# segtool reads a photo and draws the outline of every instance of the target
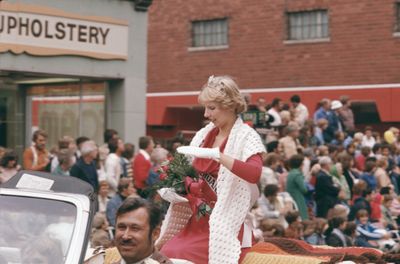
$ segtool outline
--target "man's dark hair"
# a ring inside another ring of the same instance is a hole
[[[36,130],[33,134],[32,137],[32,141],[35,142],[37,141],[35,140],[37,140],[39,136],[41,136],[45,138],[49,137],[48,136],[48,135],[44,130],[38,129],[40,130]]]
[[[289,161],[289,165],[291,169],[296,169],[300,168],[302,164],[304,159],[303,155],[297,154],[296,154],[292,156]]]
[[[290,98],[290,101],[293,103],[300,103],[301,101],[300,96],[296,94],[294,95]]]
[[[378,143],[374,144],[374,145],[372,149],[373,153],[375,153],[381,149],[382,145],[383,144]]]
[[[362,197],[366,198],[368,195],[372,194],[373,190],[369,187],[366,188],[366,189],[362,191]]]
[[[277,185],[273,184],[269,184],[267,185],[266,185],[264,189],[264,193],[265,197],[274,196],[278,193],[279,189],[279,187]]]
[[[129,187],[129,185],[132,181],[132,179],[126,178],[121,178],[119,181],[117,189],[118,189],[118,193],[122,193],[123,191]]]
[[[122,153],[122,157],[123,157],[129,160],[133,157],[135,150],[135,146],[131,143],[125,143],[124,146],[124,151]]]
[[[142,149],[146,149],[149,145],[152,140],[152,137],[148,136],[142,136],[144,137],[140,137],[139,140],[139,148]]]
[[[14,160],[16,161],[14,165],[15,168],[17,165],[18,157],[15,151],[11,150],[7,150],[9,151],[6,151],[1,160],[0,165],[1,166],[4,168],[7,167],[9,161],[13,161]]]
[[[108,143],[110,139],[111,139],[115,136],[113,135],[118,135],[118,132],[116,130],[112,129],[107,129],[104,131],[103,138],[105,143]]]
[[[279,142],[277,141],[272,141],[270,142],[266,145],[267,149],[267,153],[269,153],[273,152],[278,148]]]
[[[285,219],[289,225],[296,221],[299,217],[300,215],[298,211],[292,211],[288,212],[285,216]]]
[[[83,136],[79,137],[76,139],[76,144],[79,148],[79,144],[80,145],[85,142],[91,140],[87,137]]]
[[[279,105],[279,104],[282,100],[279,98],[274,98],[272,102],[271,101],[271,106],[272,108]]]
[[[108,147],[110,151],[110,153],[115,153],[118,148],[119,139],[117,138],[111,138],[108,142]]]
[[[373,171],[373,170],[376,166],[376,161],[371,160],[367,160],[365,163],[365,172],[369,172],[368,173]]]
[[[386,187],[382,187],[380,191],[380,194],[383,195],[390,194],[391,188],[387,186]]]
[[[328,221],[328,223],[330,228],[335,229],[333,228],[337,228],[341,225],[347,220],[342,217],[336,216],[332,218]]]
[[[150,228],[149,237],[151,237],[152,233],[155,228],[161,224],[162,220],[162,216],[160,208],[154,203],[148,200],[138,197],[134,197],[136,198],[128,198],[124,200],[124,201],[118,209],[116,215],[116,222],[118,221],[118,217],[122,215],[136,210],[141,208],[145,208],[148,214],[148,220]]]

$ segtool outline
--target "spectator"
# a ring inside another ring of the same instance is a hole
[[[309,243],[309,244],[318,246],[319,245],[325,245],[325,238],[324,233],[327,228],[328,225],[326,220],[322,218],[316,218],[312,220],[311,220],[309,224],[309,231],[305,225],[304,230],[304,240]],[[307,235],[305,234],[308,233]]]
[[[327,231],[326,232],[326,238],[325,240],[327,245],[334,247],[345,247],[352,246],[352,242],[350,238],[345,235],[344,232],[345,229],[347,224],[346,219],[345,219],[341,217],[333,217],[333,218],[329,220],[329,227]]]
[[[24,169],[28,170],[41,171],[50,171],[50,158],[49,153],[46,148],[47,137],[47,133],[43,130],[38,130],[34,132],[32,137],[33,145],[25,150],[23,156],[23,165]]]
[[[346,153],[343,153],[338,156],[338,162],[340,162],[342,167],[343,173],[344,176],[347,182],[349,189],[351,192],[351,197],[353,197],[353,192],[352,194],[353,187],[356,182],[358,182],[359,174],[354,170],[353,169],[354,161],[352,157]]]
[[[107,248],[111,246],[111,240],[109,236],[108,229],[109,226],[106,218],[104,214],[96,213],[93,219],[92,224],[92,231],[91,235],[90,240],[91,247],[95,248],[98,247]]]
[[[322,119],[318,119],[316,123],[317,124],[315,128],[314,135],[317,140],[317,145],[323,145],[332,141],[333,139],[333,138],[328,131],[328,120],[326,119],[320,118]]]
[[[70,176],[76,177],[91,184],[94,190],[98,190],[98,177],[96,165],[94,160],[96,159],[98,152],[97,146],[94,141],[89,140],[81,144],[81,157],[77,161],[72,167],[70,171]]]
[[[340,188],[339,196],[338,197],[343,204],[347,205],[349,202],[351,198],[351,192],[345,177],[344,177],[341,163],[336,163],[331,167],[330,174],[334,177],[332,177],[334,184]]]
[[[154,148],[154,142],[152,138],[148,136],[140,137],[139,142],[139,153],[135,157],[133,161],[133,167],[135,184],[135,188],[138,189],[138,192],[140,195],[145,188],[146,186],[146,181],[149,175],[151,168],[152,164],[151,163],[150,156]]]
[[[280,153],[286,160],[290,159],[293,155],[298,154],[299,154],[299,150],[302,151],[302,147],[298,139],[299,135],[299,127],[297,123],[293,122],[292,122],[286,127],[287,135],[279,140],[279,142],[278,149]]]
[[[6,182],[16,174],[20,168],[18,164],[18,157],[16,153],[12,150],[8,150],[4,153],[3,157],[0,160],[0,185]]]
[[[298,211],[291,211],[293,212],[288,212],[285,217],[286,220],[288,224],[288,226],[285,230],[285,237],[289,238],[300,239],[303,235],[303,227],[301,221],[300,216]]]
[[[263,218],[273,219],[277,220],[276,223],[281,223],[284,227],[288,227],[284,216],[286,212],[285,205],[282,197],[278,196],[278,192],[279,190],[278,186],[273,184],[268,184],[265,188],[260,198],[259,196],[258,203],[259,211]]]
[[[374,174],[376,167],[376,161],[373,159],[368,159],[365,163],[365,171],[361,174],[360,179],[364,180],[367,184],[368,186],[371,190],[375,190],[377,187],[377,181],[374,175]]]
[[[387,157],[384,156],[377,160],[376,165],[376,169],[374,173],[377,183],[377,187],[379,191],[382,187],[387,187],[391,185],[391,180],[387,172],[387,170],[388,166],[389,166]]]
[[[339,98],[339,99],[341,103],[343,106],[340,110],[339,112],[340,118],[342,121],[346,132],[353,132],[355,129],[354,119],[354,115],[352,110],[351,107],[351,103],[348,96],[344,95]]]
[[[298,123],[300,127],[303,127],[305,123],[309,116],[309,113],[307,108],[305,105],[301,103],[301,99],[299,95],[295,94],[290,99],[292,106],[294,110],[294,120]]]
[[[366,146],[363,146],[361,149],[361,153],[355,157],[356,168],[360,171],[365,171],[365,163],[366,159],[370,156],[371,152],[371,151],[370,147]]]
[[[122,173],[123,177],[125,177],[133,179],[133,175],[132,162],[135,150],[135,148],[133,144],[131,143],[125,143],[124,148],[124,150],[121,155],[121,161]]]
[[[76,138],[75,143],[76,141],[77,150],[75,154],[75,155],[77,159],[81,157],[81,149],[84,142],[89,141],[91,140],[87,137],[83,136]]]
[[[127,178],[121,178],[118,184],[118,192],[111,198],[107,204],[106,212],[107,218],[108,221],[111,226],[115,227],[115,221],[116,213],[118,209],[125,199],[131,196],[134,197],[136,196],[136,191],[131,180]]]
[[[57,164],[56,168],[51,172],[54,174],[64,176],[70,176],[70,170],[74,163],[75,158],[72,151],[68,149],[63,149],[59,151],[58,150],[57,159]]]
[[[108,145],[110,152],[105,161],[105,165],[106,179],[109,184],[110,188],[110,195],[114,195],[117,191],[118,183],[120,179],[122,173],[121,160],[121,156],[124,150],[124,145],[121,139],[117,138],[113,138],[109,140]]]
[[[330,119],[330,115],[332,114],[330,110],[331,110],[331,102],[329,99],[325,98],[321,100],[320,105],[321,105],[318,109],[314,114],[314,121],[316,124],[318,120],[321,119],[329,120]]]
[[[333,100],[331,104],[331,113],[328,117],[328,131],[331,136],[334,137],[335,133],[338,131],[343,131],[343,126],[342,124],[339,116],[339,112],[343,106],[341,102],[336,100]]]
[[[271,104],[271,108],[268,110],[268,114],[270,114],[274,119],[274,121],[270,123],[270,126],[276,128],[282,125],[282,122],[281,117],[279,113],[281,112],[283,105],[283,103],[281,99],[279,98],[274,98]]]
[[[305,183],[304,176],[301,170],[301,167],[304,159],[302,155],[297,155],[292,156],[289,161],[290,170],[288,176],[286,184],[286,190],[292,197],[296,203],[301,217],[303,221],[308,219],[308,213],[307,207],[304,196],[307,192],[307,187],[306,189]]]
[[[319,161],[321,168],[317,176],[315,190],[316,190],[315,197],[316,202],[317,206],[317,217],[325,218],[329,210],[335,206],[338,202],[338,197],[340,190],[339,186],[334,185],[332,177],[329,173],[332,162],[329,157],[322,157]]]
[[[98,212],[101,213],[106,214],[106,211],[107,205],[110,199],[109,196],[109,185],[107,181],[105,180],[103,180],[99,182],[98,199],[97,198],[98,204]]]
[[[279,178],[276,172],[276,170],[280,163],[280,157],[278,154],[274,153],[268,153],[265,158],[264,161],[264,166],[263,166],[259,184],[260,184],[260,190],[264,190],[265,186],[269,184],[274,184],[279,186]]]
[[[99,181],[106,181],[107,179],[105,168],[105,161],[107,157],[109,154],[109,150],[108,146],[103,145],[98,148],[98,155],[96,161],[96,165],[98,176]]]
[[[370,126],[366,126],[364,130],[364,134],[362,142],[362,146],[365,147],[370,147],[368,148],[372,149],[376,143],[376,141],[374,137],[373,138],[373,134],[372,127]]]
[[[386,143],[390,145],[396,143],[398,140],[399,133],[399,129],[398,129],[394,127],[390,127],[389,130],[385,131],[384,135],[384,139]]]
[[[159,148],[154,148],[153,152],[151,154],[152,167],[150,171],[149,175],[146,181],[146,186],[151,186],[158,182],[160,180],[159,177],[159,172],[158,172],[161,167],[162,163],[166,161],[168,158],[168,154],[169,154],[168,150],[165,149],[161,147],[157,147]]]
[[[58,149],[55,156],[52,158],[51,165],[51,170],[52,172],[56,169],[59,164],[58,156],[58,152],[65,149],[66,150],[71,150],[69,151],[73,154],[72,155],[77,151],[77,147],[73,138],[69,136],[63,136],[58,142]],[[72,162],[71,167],[76,161],[76,159],[74,155],[73,158],[71,161]]]
[[[392,214],[390,209],[392,205],[394,199],[392,195],[388,194],[384,194],[386,195],[383,195],[383,199],[381,207],[382,217],[383,226],[388,230],[398,230],[398,226]]]
[[[362,209],[363,210],[358,211],[356,215],[357,233],[358,233],[356,241],[356,245],[358,246],[371,247],[375,247],[383,249],[383,240],[386,240],[390,238],[390,234],[381,229],[375,228],[369,221],[369,215],[366,210]]]
[[[104,144],[100,147],[105,147],[103,148],[108,149],[108,145],[110,140],[113,139],[118,139],[119,137],[119,136],[118,132],[114,129],[106,129],[103,134]]]
[[[358,211],[362,210],[366,210],[370,216],[371,212],[371,207],[370,202],[372,199],[373,194],[373,190],[367,187],[367,188],[362,191],[362,195],[354,200],[354,202],[350,209],[350,212],[348,217],[349,221],[354,221]]]

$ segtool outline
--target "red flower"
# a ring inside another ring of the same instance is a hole
[[[162,164],[161,169],[163,172],[167,172],[169,168],[167,165],[163,165]]]
[[[161,173],[159,176],[160,180],[165,180],[166,179],[168,175],[165,173]]]

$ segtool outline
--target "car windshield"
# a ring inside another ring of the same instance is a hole
[[[28,197],[12,196],[0,196],[0,263],[49,264],[64,264],[69,249],[75,223],[77,211],[76,207],[71,203],[55,200]]]

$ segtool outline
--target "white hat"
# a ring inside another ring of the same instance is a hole
[[[335,100],[333,101],[332,101],[331,105],[331,109],[334,110],[338,109],[344,106],[342,104],[340,101],[336,100]]]

